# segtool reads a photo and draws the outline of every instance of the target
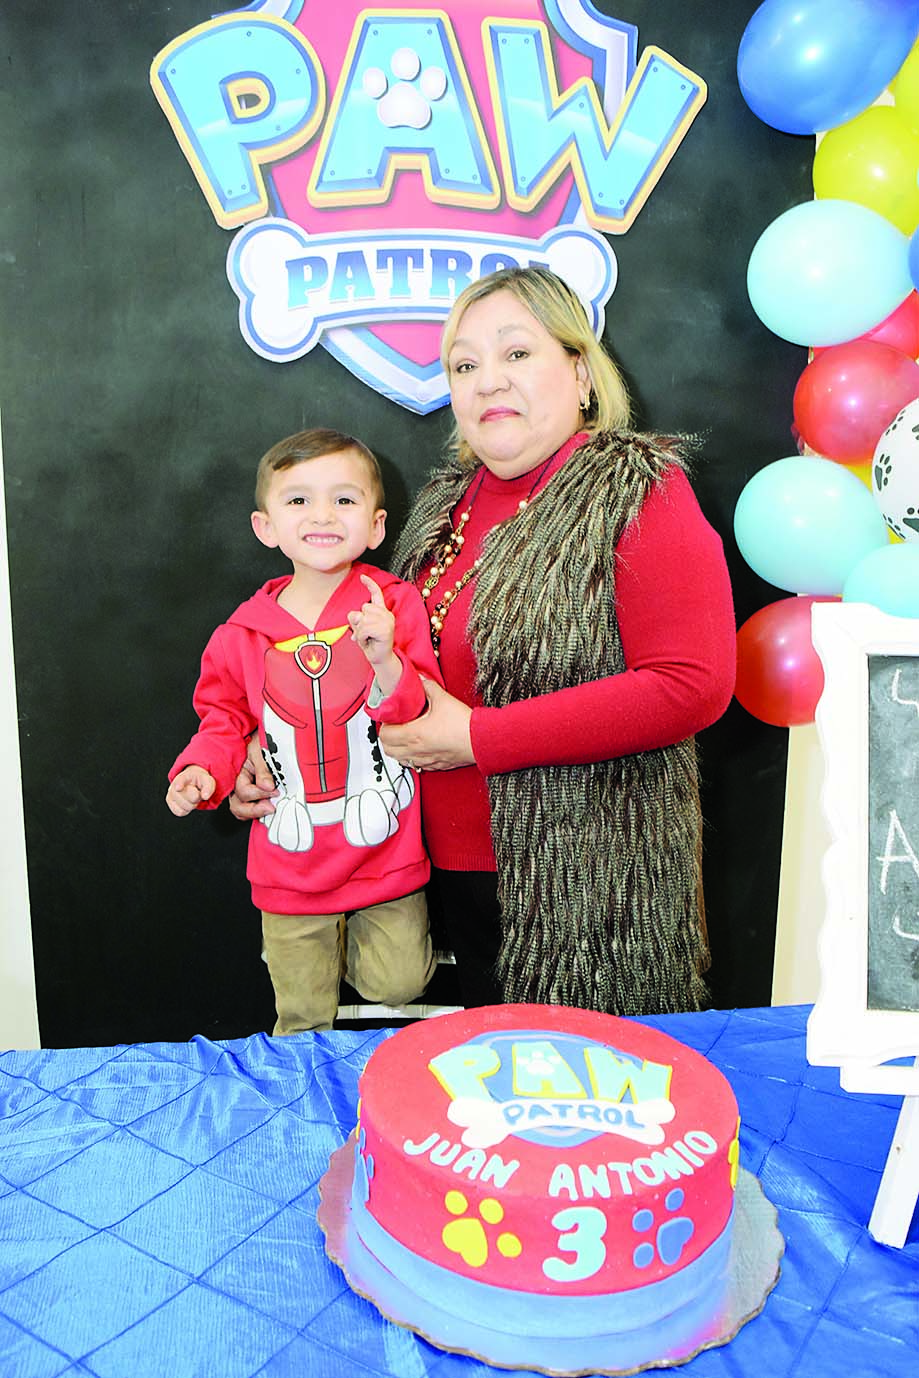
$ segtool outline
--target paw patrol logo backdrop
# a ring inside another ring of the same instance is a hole
[[[236,231],[227,255],[227,275],[239,302],[239,328],[254,352],[277,363],[298,360],[320,343],[362,381],[412,411],[427,413],[447,402],[447,386],[438,360],[439,328],[458,292],[476,277],[503,266],[548,264],[579,291],[599,336],[617,275],[616,255],[603,235],[627,232],[706,99],[705,82],[659,48],[645,47],[639,59],[636,27],[602,15],[586,0],[471,0],[440,10],[418,0],[367,8],[340,0],[258,0],[245,9],[215,16],[172,41],[152,62],[151,83],[219,226]]]

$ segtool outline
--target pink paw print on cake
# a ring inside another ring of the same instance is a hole
[[[444,1198],[444,1204],[448,1212],[455,1217],[443,1228],[442,1241],[447,1249],[459,1255],[469,1267],[480,1268],[486,1263],[489,1253],[489,1241],[483,1223],[495,1227],[504,1220],[504,1209],[495,1198],[482,1199],[478,1209],[478,1215],[466,1215],[470,1205],[464,1194],[458,1191],[449,1191]],[[522,1243],[516,1235],[503,1230],[494,1241],[499,1253],[508,1258],[517,1258],[522,1251]]]
[[[660,1224],[652,1242],[644,1241],[637,1245],[633,1253],[633,1265],[640,1270],[651,1265],[656,1255],[665,1265],[672,1266],[678,1262],[685,1246],[694,1233],[694,1223],[687,1217],[673,1215]],[[642,1208],[633,1216],[632,1227],[637,1233],[646,1233],[652,1230],[656,1222],[654,1214],[650,1209]],[[664,1203],[667,1212],[675,1213],[682,1207],[685,1197],[681,1188],[675,1188],[667,1194]]]

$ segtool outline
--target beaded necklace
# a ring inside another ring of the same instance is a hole
[[[482,484],[486,470],[483,466],[465,509],[459,516],[455,529],[451,529],[450,536],[435,556],[435,560],[421,589],[422,598],[427,602],[437,585],[458,556],[465,541],[463,531],[471,516],[472,508]],[[429,614],[434,654],[439,658],[439,650],[443,625],[450,608],[460,593],[475,576],[482,564],[482,558],[478,557],[460,578],[442,592]],[[525,498],[521,499],[515,511],[506,520],[513,520],[527,508],[534,493],[555,456],[553,455],[541,465]]]

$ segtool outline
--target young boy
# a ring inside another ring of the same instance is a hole
[[[218,805],[231,791],[255,730],[279,790],[274,814],[251,825],[247,870],[255,906],[261,910],[264,951],[277,1002],[276,1035],[333,1026],[341,974],[369,1001],[400,1005],[420,995],[435,969],[424,893],[430,867],[421,840],[420,811],[414,774],[384,754],[375,723],[411,721],[426,707],[421,674],[441,681],[425,609],[417,589],[359,559],[382,543],[385,530],[382,482],[376,458],[360,441],[336,431],[315,428],[282,440],[264,455],[258,467],[252,528],[263,545],[282,550],[294,573],[270,581],[214,632],[204,652],[194,703],[201,727],[173,764],[166,803],[177,816]]]

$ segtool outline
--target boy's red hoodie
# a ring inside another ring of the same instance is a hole
[[[375,723],[411,721],[426,707],[421,675],[442,682],[424,606],[416,589],[382,570],[357,562],[309,630],[276,601],[291,576],[271,580],[215,630],[205,649],[193,701],[201,726],[169,771],[170,779],[192,763],[207,769],[216,779],[215,795],[200,808],[214,808],[231,792],[255,730],[279,788],[275,814],[251,825],[247,872],[255,906],[267,912],[309,914],[344,912],[403,896],[425,885],[430,868],[422,843],[417,776],[386,756],[377,738]],[[368,599],[360,574],[374,578],[396,620],[395,649],[404,669],[396,690],[375,707],[367,706],[373,680],[371,667],[352,638],[347,615]]]

